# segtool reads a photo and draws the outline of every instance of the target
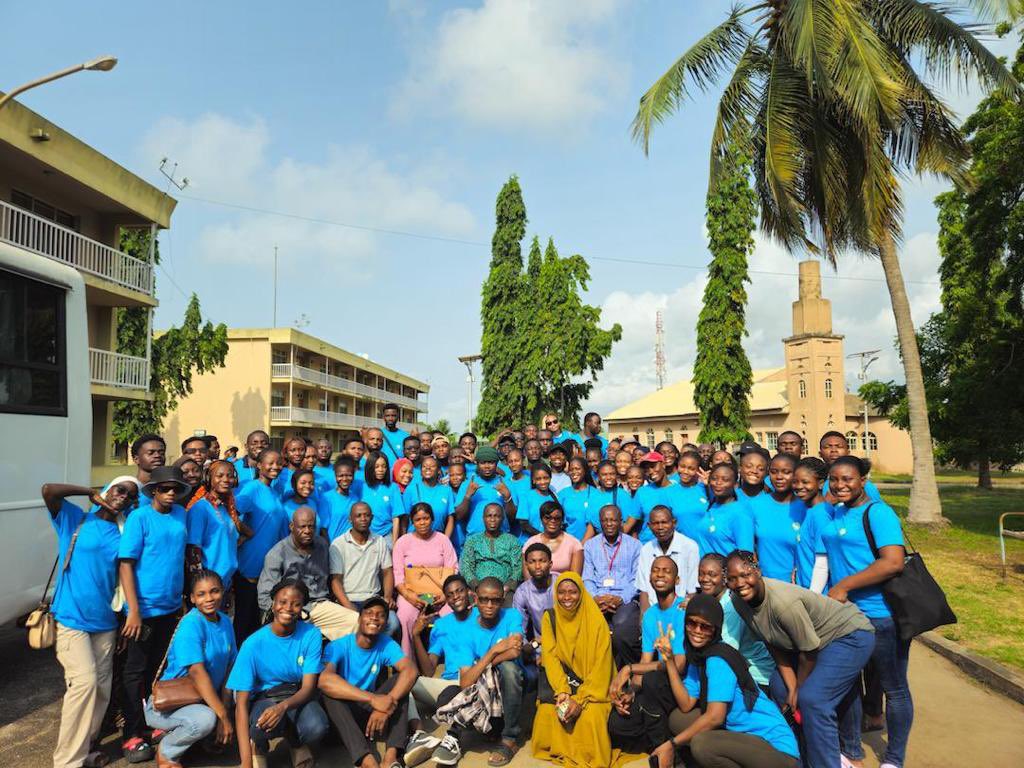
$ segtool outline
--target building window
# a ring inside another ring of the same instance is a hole
[[[766,440],[766,447],[771,451],[777,450],[778,438],[778,432],[765,432]]]
[[[664,434],[664,441],[671,443],[673,442],[673,430],[670,428],[666,428]]]
[[[78,218],[72,214],[17,190],[12,190],[11,200],[14,205],[59,225],[75,231],[79,230]]]
[[[655,434],[653,428],[648,428],[646,431],[646,443],[649,450],[653,450],[655,443]]]
[[[798,381],[798,394],[800,399],[805,399],[807,395],[807,391],[806,382],[802,379]]]
[[[286,405],[285,400],[285,396],[283,390],[277,389],[273,389],[271,395],[271,403],[272,407],[283,407]]]
[[[277,364],[281,364],[289,362],[288,351],[284,349],[274,348],[272,351],[272,363]]]
[[[848,431],[845,436],[848,443],[849,450],[855,453],[858,449],[858,437],[856,432],[852,431]]]
[[[301,408],[305,408],[307,404],[307,393],[303,390],[299,390],[297,394],[297,406]]]
[[[872,432],[868,432],[862,436],[862,444],[866,450],[873,451],[878,451],[878,443],[876,435]]]
[[[756,440],[759,444],[763,444],[763,433],[759,431],[755,433]]]
[[[809,448],[807,440],[805,436],[802,440],[802,455],[807,457]]]
[[[825,399],[831,399],[833,394],[832,379],[830,378],[826,378],[824,384]]]
[[[0,270],[0,412],[62,416],[67,416],[66,388],[65,325],[65,292],[60,288],[10,272]]]

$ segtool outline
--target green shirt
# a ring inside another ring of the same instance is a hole
[[[508,533],[502,533],[494,539],[485,533],[479,533],[468,536],[463,547],[460,562],[460,571],[470,584],[474,585],[485,577],[494,577],[504,583],[521,581],[522,559],[521,548],[518,538]]]

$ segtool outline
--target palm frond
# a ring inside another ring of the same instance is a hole
[[[968,0],[967,5],[981,18],[992,21],[1015,21],[1024,16],[1024,1],[1020,0]]]
[[[786,47],[787,53],[795,68],[803,70],[811,91],[816,92],[830,87],[831,77],[831,60],[836,53],[829,44],[836,34],[836,20],[832,0],[790,0],[785,7],[779,26],[779,42]]]
[[[722,159],[731,144],[738,145],[745,154],[750,155],[749,137],[751,124],[759,109],[757,81],[765,75],[768,65],[765,49],[752,36],[737,63],[733,73],[720,98],[711,141],[711,164],[709,176],[709,189],[713,189],[720,176]]]
[[[632,124],[632,136],[642,147],[646,155],[649,151],[650,137],[654,125],[662,122],[677,110],[690,97],[689,86],[690,82],[701,90],[707,90],[729,65],[735,65],[744,51],[750,37],[742,22],[745,11],[738,6],[734,6],[725,21],[699,40],[687,51],[661,76],[641,98],[638,110]]]

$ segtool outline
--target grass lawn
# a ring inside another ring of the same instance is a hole
[[[976,486],[977,482],[977,471],[950,469],[939,469],[936,476],[937,482],[944,485],[949,484]],[[993,485],[997,486],[1004,485],[1015,486],[1024,484],[1024,472],[1013,471],[1004,473],[993,469],[992,476]],[[912,479],[911,475],[907,473],[898,474],[875,472],[871,472],[871,479],[876,482],[888,482],[909,483]]]
[[[998,519],[1003,512],[1024,512],[1024,489],[1002,488],[986,491],[968,487],[940,489],[944,513],[951,523],[948,528],[935,530],[926,527],[905,524],[905,531],[912,544],[922,552],[929,569],[945,591],[960,623],[937,630],[943,635],[981,654],[1024,672],[1024,541],[1007,539],[1007,577],[1003,580],[999,552]],[[906,514],[909,489],[884,489],[884,497],[902,517]],[[1024,529],[1024,518],[1009,521],[1008,528]]]

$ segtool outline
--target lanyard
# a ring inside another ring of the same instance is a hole
[[[602,542],[602,550],[605,555],[608,567],[608,573],[611,574],[613,566],[619,552],[622,542],[622,535],[620,531],[619,540],[614,549],[610,558],[609,557],[604,542]]]

